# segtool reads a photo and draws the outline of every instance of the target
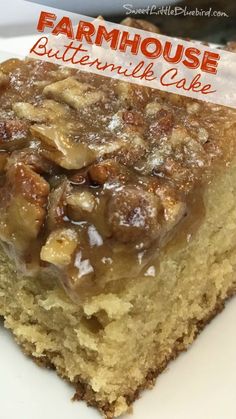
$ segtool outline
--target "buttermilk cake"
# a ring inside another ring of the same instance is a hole
[[[75,386],[75,399],[82,399],[96,407],[108,418],[116,417],[127,411],[142,389],[152,386],[157,376],[176,355],[190,345],[197,334],[222,308],[226,299],[236,292],[236,110],[94,75],[40,61],[11,59],[0,64],[0,314],[24,352],[42,365],[54,368],[60,376]]]

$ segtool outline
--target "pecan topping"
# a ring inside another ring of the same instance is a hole
[[[64,224],[64,221],[67,214],[66,212],[67,200],[67,196],[71,191],[70,185],[68,181],[64,180],[61,184],[50,192],[48,203],[48,208],[47,225],[49,229],[49,230],[53,230],[59,226]]]
[[[67,201],[68,211],[69,214],[71,219],[76,220],[82,220],[84,215],[85,217],[87,213],[91,213],[95,210],[96,204],[96,200],[93,194],[87,191],[75,191],[67,197]]]
[[[78,244],[78,237],[76,231],[68,228],[63,228],[65,229],[60,229],[55,231],[50,234],[44,246],[42,247],[40,256],[43,261],[48,262],[54,265],[59,266],[69,265],[71,261],[74,252]]]
[[[10,79],[9,78],[8,76],[1,71],[0,72],[0,90],[3,87],[7,86],[7,83],[8,85]]]
[[[162,109],[156,113],[156,122],[152,123],[150,127],[151,132],[154,134],[166,134],[170,132],[174,125],[174,121],[173,114],[166,110]]]
[[[163,210],[160,199],[153,194],[131,187],[126,187],[114,193],[110,201],[108,209],[108,220],[110,224],[112,233],[115,238],[120,241],[126,243],[140,240],[144,240],[148,238],[156,238],[160,232],[161,228],[160,221],[160,215]]]
[[[134,125],[137,126],[142,125],[143,121],[142,115],[136,112],[129,111],[125,111],[123,114],[123,119],[126,124]]]
[[[24,138],[27,136],[28,128],[27,124],[19,120],[12,120],[11,119],[6,121],[0,122],[0,141],[3,143],[4,140],[11,140],[9,139],[15,140],[19,139]]]
[[[66,79],[47,86],[44,89],[44,93],[48,98],[52,98],[57,101],[66,103],[75,109],[78,110],[82,108],[90,106],[100,101],[104,101],[105,97],[104,92],[100,90],[96,90],[87,83],[82,83],[73,78],[70,77]]]
[[[15,103],[12,107],[15,113],[19,118],[23,118],[33,122],[52,122],[58,119],[62,118],[66,118],[69,112],[68,108],[64,105],[60,104],[53,100],[44,100],[40,106],[35,106],[29,103],[19,102]]]
[[[104,161],[90,166],[88,172],[91,180],[96,184],[102,185],[107,182],[115,179],[119,179],[121,181],[126,179],[128,175],[127,170],[118,163],[113,160],[106,160]]]
[[[24,149],[12,152],[11,156],[8,159],[8,166],[9,166],[16,163],[22,163],[27,166],[28,166],[34,171],[41,174],[46,173],[53,173],[54,170],[55,172],[55,167],[51,162],[40,155],[39,151],[34,149],[29,148],[25,148],[27,149]]]
[[[222,164],[230,164],[235,154],[235,110],[144,87],[46,63],[28,59],[24,61],[11,60],[0,64],[0,237],[7,243],[22,265],[36,258],[40,269],[56,266],[66,289],[80,287],[82,282],[97,286],[99,281],[113,280],[126,275],[121,265],[122,258],[137,267],[136,272],[140,272],[140,251],[144,253],[142,257],[142,267],[146,262],[146,257],[152,256],[152,250],[162,246],[176,234],[181,221],[192,208],[192,190],[201,188]],[[129,19],[124,23],[148,30],[155,30],[142,21]]]
[[[90,163],[95,160],[95,154],[86,144],[78,143],[70,139],[61,129],[56,126],[34,125],[31,129],[32,135],[37,139],[41,141],[42,145],[42,153],[45,157],[66,169],[79,169],[86,166]]]
[[[0,217],[1,223],[0,234],[3,241],[9,242],[13,241],[16,247],[21,251],[25,250],[29,247],[31,240],[36,239],[45,220],[47,199],[49,191],[48,183],[39,175],[32,171],[31,168],[23,164],[11,165],[6,174],[6,183],[0,190],[1,213]]]

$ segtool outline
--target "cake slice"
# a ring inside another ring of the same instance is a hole
[[[236,114],[235,110],[97,76],[39,61],[13,59],[0,64],[0,238],[1,242],[0,265],[0,314],[23,351],[39,363],[56,369],[57,373],[75,386],[75,399],[82,399],[95,406],[108,418],[116,417],[127,411],[142,389],[152,386],[157,376],[180,351],[187,349],[203,326],[223,308],[226,299],[236,292]]]

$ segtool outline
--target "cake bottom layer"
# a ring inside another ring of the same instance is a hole
[[[182,232],[167,246],[157,253],[153,266],[156,275],[143,275],[136,278],[126,278],[109,284],[103,294],[93,295],[93,290],[86,300],[79,305],[72,302],[54,278],[30,278],[17,276],[12,263],[2,250],[0,254],[0,313],[5,319],[5,326],[11,330],[24,351],[43,365],[55,368],[59,375],[73,383],[76,388],[75,398],[85,399],[88,403],[96,406],[109,418],[120,415],[126,411],[138,395],[140,390],[153,384],[156,377],[178,352],[187,349],[200,329],[223,307],[224,301],[236,292],[236,167],[232,166],[225,171],[220,172],[206,189],[204,195],[205,214],[201,213],[201,217],[195,231],[191,233],[185,228],[184,236],[188,239],[183,241]]]

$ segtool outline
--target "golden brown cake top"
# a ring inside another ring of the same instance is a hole
[[[54,267],[61,272],[65,287],[75,289],[96,283],[103,275],[114,279],[128,274],[122,271],[121,260],[130,261],[130,275],[135,275],[145,267],[154,250],[171,239],[184,218],[191,214],[193,191],[208,181],[220,163],[229,164],[235,152],[236,111],[231,109],[147,88],[33,60],[22,61],[13,59],[0,64],[0,162],[1,178],[0,201],[0,238],[17,258],[24,262],[26,272],[35,272],[36,268]]]

